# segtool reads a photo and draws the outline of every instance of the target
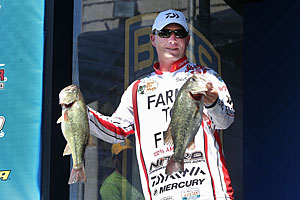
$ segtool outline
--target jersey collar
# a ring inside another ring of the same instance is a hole
[[[184,57],[174,63],[171,68],[170,72],[174,72],[178,70],[184,66],[188,63],[187,57],[185,55]],[[163,72],[159,70],[159,62],[155,63],[153,67],[155,71],[156,74],[161,75],[163,74]]]

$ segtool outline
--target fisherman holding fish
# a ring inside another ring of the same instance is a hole
[[[122,143],[128,135],[135,134],[136,140],[136,153],[144,196],[148,200],[185,199],[216,200],[233,199],[233,191],[230,178],[228,173],[220,140],[217,130],[226,129],[234,122],[234,110],[230,95],[225,84],[219,75],[210,68],[189,62],[185,54],[190,39],[188,26],[185,17],[181,12],[174,10],[167,10],[160,13],[155,19],[150,37],[152,44],[156,49],[159,62],[153,65],[154,72],[147,76],[133,82],[124,93],[117,109],[112,116],[106,116],[88,107],[89,126],[91,134],[110,143]]]

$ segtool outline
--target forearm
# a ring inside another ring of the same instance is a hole
[[[215,126],[215,129],[227,129],[234,121],[234,116],[235,112],[232,106],[228,105],[225,104],[224,101],[218,98],[214,105],[213,105],[206,107],[206,110],[208,115]]]
[[[120,118],[105,116],[98,112],[90,108],[88,108],[88,114],[90,130],[90,133],[96,137],[107,142],[112,143],[119,143],[125,140],[125,138],[129,135],[134,133],[133,124],[125,120],[120,119]]]

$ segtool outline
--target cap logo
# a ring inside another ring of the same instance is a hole
[[[166,15],[166,19],[169,18],[179,18],[179,15],[176,13],[167,13]]]

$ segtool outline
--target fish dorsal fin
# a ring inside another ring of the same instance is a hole
[[[60,116],[56,123],[58,123],[56,124],[62,123],[63,119],[63,118],[64,117]]]
[[[174,145],[173,144],[172,134],[171,127],[170,125],[165,133],[164,131],[164,144],[166,144],[170,146]]]
[[[63,155],[64,156],[69,155],[73,152],[71,152],[71,149],[69,145],[70,144],[67,144],[64,150]]]

